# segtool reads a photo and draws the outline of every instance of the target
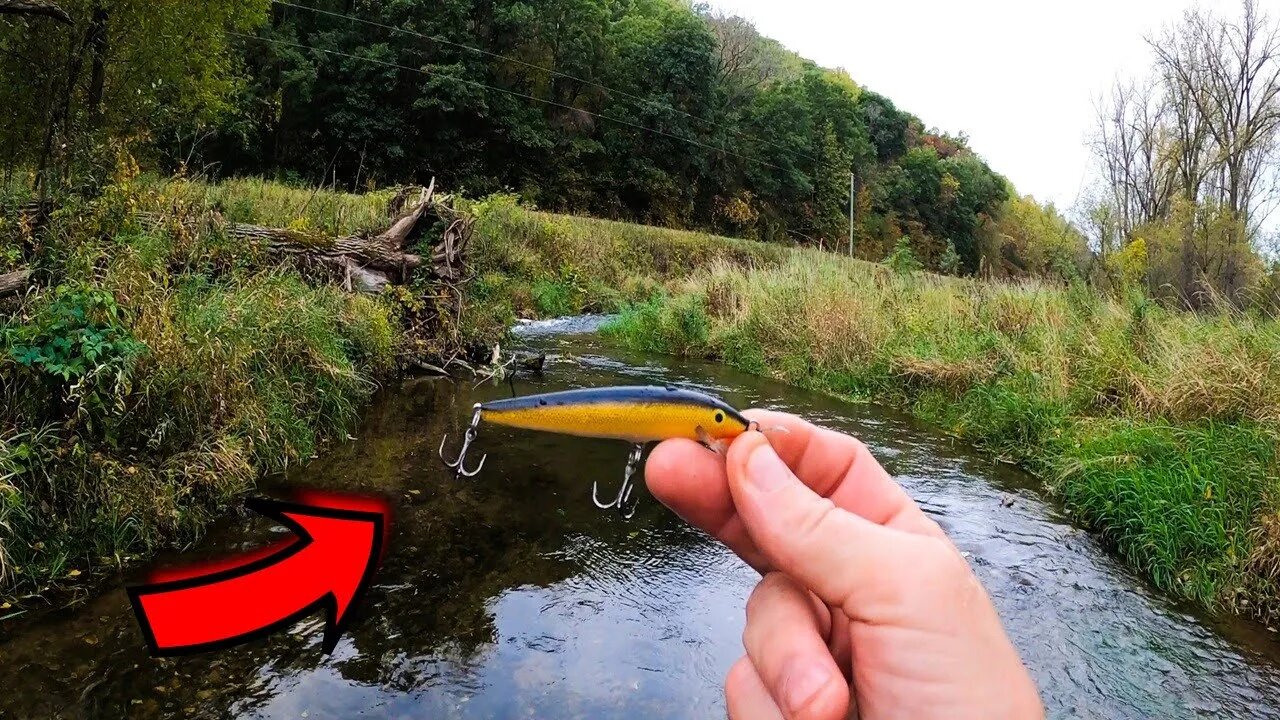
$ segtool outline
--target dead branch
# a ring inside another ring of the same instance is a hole
[[[29,282],[32,272],[27,269],[23,269],[9,273],[0,275],[0,298],[2,298],[23,293],[29,286]]]
[[[69,14],[56,5],[46,0],[0,0],[0,15],[9,14],[23,16],[39,16],[48,17],[65,25],[73,25],[73,21]]]
[[[451,377],[451,373],[448,370],[421,360],[411,359],[406,363],[432,376],[447,377]]]

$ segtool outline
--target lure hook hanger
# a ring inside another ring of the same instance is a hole
[[[478,427],[481,421],[483,407],[478,403],[474,408],[474,413],[469,426],[465,433],[463,443],[457,459],[451,462],[445,457],[444,448],[449,435],[442,437],[439,454],[446,467],[455,470],[457,477],[474,477],[480,473],[487,459],[487,454],[482,457],[478,465],[472,470],[465,469],[466,456],[478,433]]]
[[[616,498],[611,503],[603,503],[598,496],[598,482],[593,482],[592,498],[595,505],[602,510],[616,509],[624,519],[629,520],[635,515],[638,503],[631,500],[635,487],[633,478],[643,457],[644,445],[637,444],[633,449],[629,457],[625,471],[623,481]]]

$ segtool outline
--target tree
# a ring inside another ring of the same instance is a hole
[[[1194,203],[1180,198],[1168,217],[1135,229],[1133,243],[1143,242],[1148,258],[1148,286],[1153,295],[1190,309],[1212,307],[1222,300],[1240,307],[1250,300],[1248,289],[1256,286],[1263,273],[1263,263],[1246,240],[1239,216],[1224,205],[1213,202]]]
[[[870,138],[876,149],[878,159],[883,162],[902,156],[907,150],[907,134],[908,120],[887,97],[868,91],[863,93],[859,99],[858,111],[861,122],[867,127]]]
[[[944,249],[942,238],[949,239],[960,256],[966,272],[976,272],[979,266],[980,252],[977,234],[986,219],[994,217],[1008,196],[1008,182],[991,171],[982,160],[968,151],[943,160],[933,147],[926,145],[910,149],[897,165],[890,168],[883,180],[883,209],[905,219],[919,222],[928,236],[938,241],[935,256],[941,255]]]
[[[210,122],[227,110],[236,79],[232,31],[243,33],[265,20],[268,0],[209,0],[195,13],[184,3],[131,0],[67,0],[61,6],[74,21],[69,28],[44,23],[3,28],[0,41],[0,107],[6,108],[6,121],[0,128],[0,142],[8,165],[23,164],[35,167],[42,190],[67,180],[72,162],[93,159],[95,138],[142,138],[161,128]]]
[[[1171,155],[1176,152],[1169,129],[1170,106],[1153,81],[1136,83],[1116,83],[1109,99],[1097,105],[1097,129],[1092,145],[1111,193],[1111,205],[1116,209],[1121,232],[1127,237],[1136,226],[1154,221],[1167,215],[1178,185],[1180,164]],[[1187,147],[1192,156],[1200,154],[1193,148]]]
[[[1098,132],[1094,146],[1103,178],[1103,191],[1082,202],[1081,219],[1112,278],[1132,273],[1115,269],[1117,263],[1132,265],[1134,255],[1125,245],[1142,242],[1149,293],[1194,309],[1225,299],[1239,305],[1250,301],[1252,283],[1261,282],[1262,226],[1280,196],[1280,170],[1280,19],[1265,16],[1256,0],[1243,0],[1239,17],[1230,18],[1195,7],[1149,42],[1156,63],[1150,78],[1134,83],[1119,83],[1108,102],[1100,106]]]
[[[716,67],[719,84],[724,88],[724,106],[726,110],[733,111],[740,108],[746,99],[779,76],[780,69],[766,54],[765,41],[751,23],[743,18],[717,12],[707,14],[706,19],[716,38]]]
[[[992,274],[999,277],[1033,275],[1069,281],[1085,277],[1092,256],[1085,235],[1052,205],[1042,205],[1029,196],[1022,197],[1012,196],[1001,205],[992,224],[982,232],[983,258]]]
[[[1280,137],[1280,22],[1262,12],[1258,0],[1244,0],[1240,19],[1223,18],[1200,8],[1188,10],[1180,24],[1167,28],[1161,36],[1148,40],[1174,96],[1194,108],[1195,121],[1203,124],[1203,131],[1213,143],[1212,167],[1207,172],[1211,197],[1239,216],[1247,233],[1254,234],[1276,198],[1274,160]]]

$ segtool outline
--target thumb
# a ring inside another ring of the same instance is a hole
[[[925,585],[929,585],[929,567],[936,566],[940,548],[935,538],[905,533],[876,524],[836,506],[831,500],[821,497],[796,477],[760,433],[746,433],[731,446],[727,459],[729,485],[738,514],[754,542],[777,570],[793,577],[829,605],[843,609],[851,619],[870,622],[890,620],[907,610]]]

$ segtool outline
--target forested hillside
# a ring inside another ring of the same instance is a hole
[[[906,234],[929,266],[954,273],[978,271],[984,255],[995,272],[1024,273],[1078,266],[1085,253],[1078,233],[1060,247],[1037,236],[1037,225],[1067,225],[1051,211],[1015,199],[1008,183],[968,149],[965,137],[936,131],[841,70],[823,69],[760,36],[748,22],[671,0],[319,0],[304,7],[284,2],[212,0],[195,15],[186,4],[114,0],[65,0],[70,25],[43,17],[8,22],[0,38],[1,161],[6,173],[39,172],[46,188],[102,179],[85,169],[114,159],[113,149],[124,146],[156,169],[222,177],[249,173],[354,191],[433,178],[475,197],[506,190],[547,209],[848,250],[851,173],[856,179],[854,252],[878,261]]]

